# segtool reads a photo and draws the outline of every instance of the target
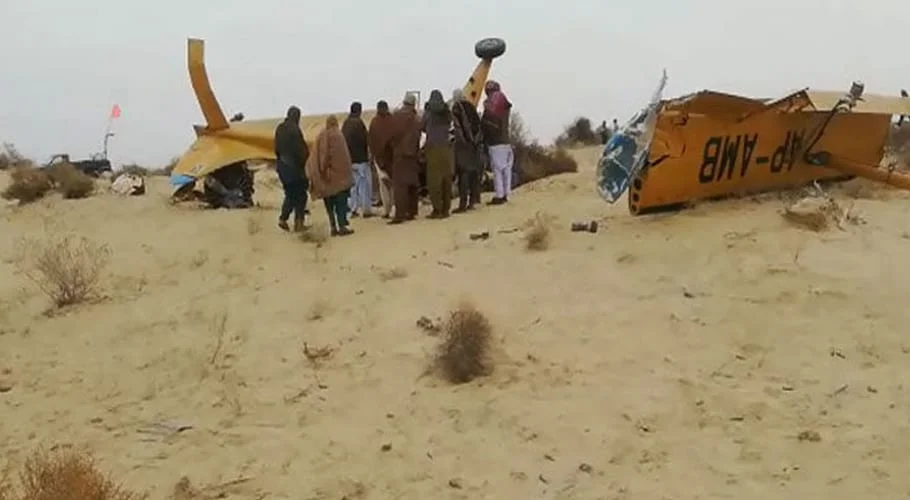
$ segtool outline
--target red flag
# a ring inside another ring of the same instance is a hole
[[[121,114],[121,110],[118,104],[114,104],[111,110],[110,116],[112,119],[119,118]]]

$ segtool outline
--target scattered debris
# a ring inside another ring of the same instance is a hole
[[[832,394],[832,396],[835,396],[840,394],[844,392],[849,388],[848,384],[844,384],[836,389]]]
[[[110,190],[115,193],[124,196],[135,196],[144,195],[146,192],[145,180],[140,176],[129,173],[123,173],[117,177],[111,185]]]
[[[482,232],[476,233],[471,233],[469,236],[470,240],[474,241],[481,240],[486,240],[490,238],[490,234],[487,230]]]
[[[456,267],[452,264],[444,261],[437,261],[437,264],[450,269],[454,269]]]
[[[589,221],[587,222],[575,222],[571,224],[571,232],[584,232],[597,233],[599,228],[598,221]]]
[[[852,204],[845,209],[830,195],[823,191],[816,182],[812,187],[812,191],[806,196],[787,203],[781,213],[782,217],[790,223],[817,232],[823,231],[830,228],[832,224],[842,231],[846,223],[857,225],[865,223],[863,218],[851,212],[853,208]]]
[[[311,362],[315,362],[319,360],[330,358],[335,353],[336,349],[328,346],[324,347],[318,347],[310,348],[306,341],[303,344],[303,355]]]

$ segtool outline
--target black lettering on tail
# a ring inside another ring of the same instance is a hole
[[[758,134],[753,134],[751,137],[747,135],[743,136],[743,156],[740,177],[745,177],[748,168],[758,140]]]
[[[706,184],[713,182],[718,164],[719,155],[721,144],[721,136],[715,136],[708,139],[705,144],[703,152],[703,160],[699,172],[699,183]]]
[[[715,180],[720,181],[726,172],[726,180],[730,180],[735,169],[735,165],[739,151],[742,136],[737,135],[734,140],[729,136],[725,136],[723,144],[720,165],[716,173]]]

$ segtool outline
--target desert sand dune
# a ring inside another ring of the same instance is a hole
[[[122,199],[108,193],[73,202],[52,197],[27,206],[0,208],[0,382],[9,390],[0,393],[0,444],[14,467],[38,445],[88,447],[119,480],[166,499],[182,476],[214,495],[240,499],[517,499],[898,498],[910,494],[910,430],[905,370],[910,358],[906,326],[910,271],[902,264],[910,244],[910,195],[855,183],[837,190],[867,223],[818,233],[795,228],[779,217],[780,203],[772,196],[706,204],[675,214],[632,218],[623,205],[608,206],[593,193],[594,149],[579,151],[581,171],[521,187],[507,207],[488,207],[444,221],[422,220],[396,227],[355,219],[353,237],[329,240],[320,248],[279,231],[275,225],[279,190],[263,173],[256,196],[266,208],[247,211],[205,211],[168,204],[166,179],[151,178],[147,196]],[[16,270],[15,243],[21,237],[40,237],[44,231],[73,231],[109,245],[114,253],[104,283],[107,299],[47,316],[48,299]],[[494,324],[497,348],[492,376],[453,387],[425,371],[437,340],[414,325],[421,316],[442,317],[463,297],[473,301]],[[527,252],[518,228],[538,210],[552,217],[552,241],[547,251]],[[332,355],[313,363],[302,353],[303,345],[334,348]],[[571,221],[601,220],[597,234],[569,232]],[[490,231],[488,240],[471,240],[470,233]],[[317,223],[325,220],[321,205],[312,205]]]

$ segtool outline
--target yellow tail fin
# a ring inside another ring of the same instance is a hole
[[[191,83],[202,113],[206,121],[206,130],[211,131],[225,129],[229,127],[227,120],[212,90],[207,76],[204,59],[204,40],[189,38],[188,43],[188,67]]]

